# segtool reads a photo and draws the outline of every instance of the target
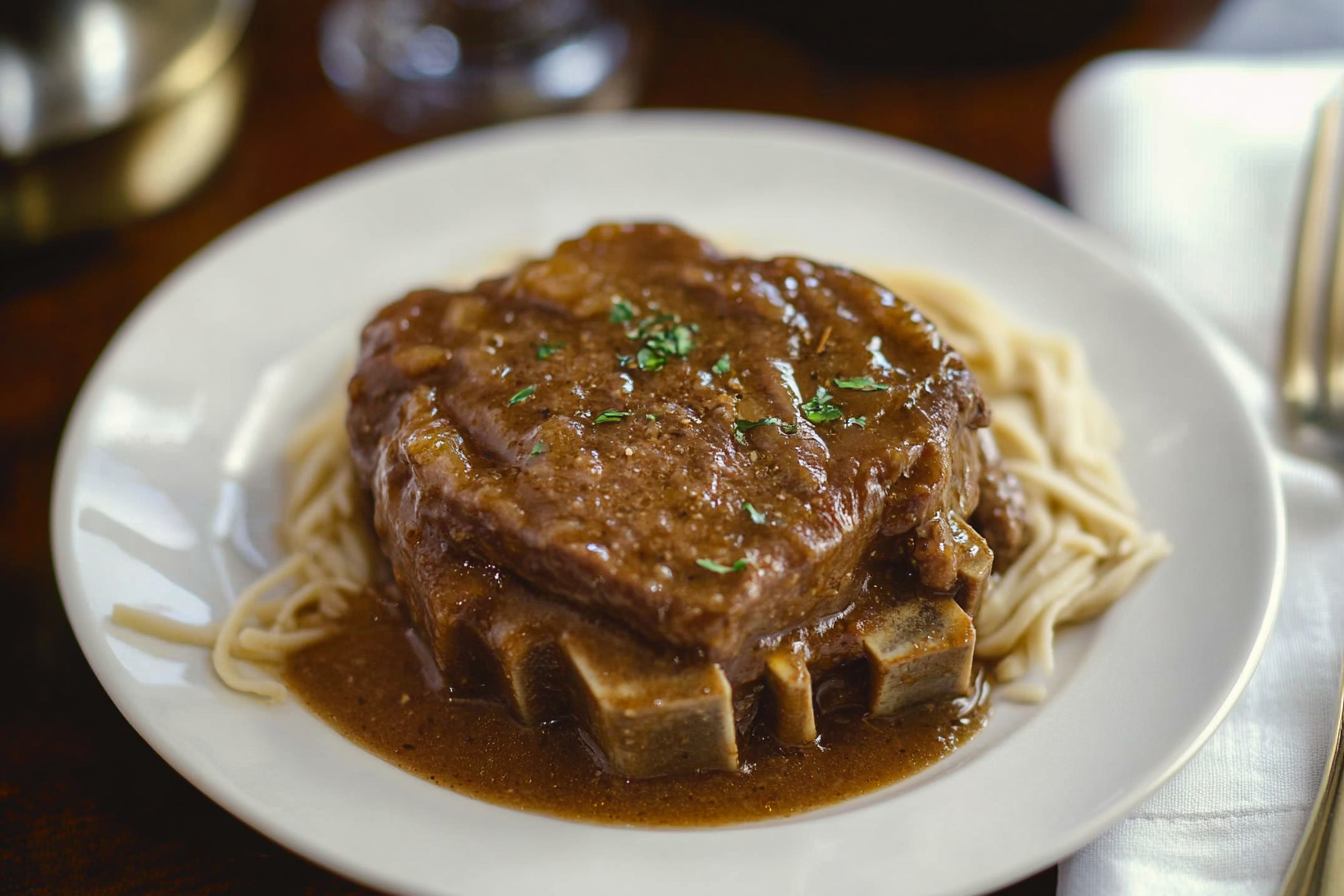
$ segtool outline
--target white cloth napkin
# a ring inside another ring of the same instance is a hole
[[[1344,74],[1344,51],[1332,55],[1235,57],[1190,53],[1135,53],[1105,58],[1084,71],[1063,95],[1055,116],[1055,150],[1066,200],[1077,212],[1108,233],[1227,337],[1226,366],[1277,443],[1273,382],[1306,147],[1316,104]],[[1277,624],[1253,679],[1228,718],[1193,760],[1131,816],[1060,866],[1060,896],[1123,896],[1127,894],[1275,894],[1304,826],[1322,773],[1329,742],[1344,640],[1344,469],[1278,450],[1276,460],[1286,497],[1288,524],[1287,575]]]

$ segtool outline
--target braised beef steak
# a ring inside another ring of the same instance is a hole
[[[843,608],[845,583],[864,551],[914,558],[941,588],[952,584],[938,567],[950,515],[967,519],[977,504],[981,454],[971,430],[988,422],[984,401],[963,362],[919,312],[873,281],[847,270],[791,257],[762,261],[723,257],[706,243],[670,225],[602,225],[507,276],[462,292],[418,291],[384,309],[365,329],[360,365],[351,383],[350,433],[359,475],[372,489],[382,541],[408,553],[459,553],[510,571],[544,593],[619,621],[653,643],[703,650],[712,660],[726,661],[754,640]]]

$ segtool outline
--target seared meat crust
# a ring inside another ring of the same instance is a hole
[[[926,587],[950,586],[948,523],[969,518],[979,502],[983,456],[972,431],[989,422],[984,400],[964,363],[920,313],[874,282],[850,271],[791,257],[762,261],[724,257],[706,243],[668,225],[604,225],[505,276],[460,292],[421,290],[383,309],[364,331],[360,364],[350,386],[349,431],[360,478],[372,491],[380,539],[398,569],[459,555],[515,573],[537,591],[624,625],[649,641],[727,662],[757,640],[844,610],[855,566],[872,555],[916,564]],[[410,595],[413,605],[452,607],[453,595]],[[403,591],[423,588],[436,577],[422,574],[399,582]]]

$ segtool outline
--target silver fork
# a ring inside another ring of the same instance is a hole
[[[1299,228],[1280,377],[1281,396],[1300,436],[1326,436],[1332,441],[1344,433],[1344,87],[1342,83],[1320,110]],[[1344,770],[1344,676],[1342,680],[1335,729],[1326,770],[1306,828],[1281,889],[1280,896],[1315,896],[1319,894],[1344,894],[1344,824],[1335,825],[1337,817],[1344,814],[1341,786]]]
[[[1333,92],[1320,111],[1298,233],[1280,379],[1281,393],[1289,412],[1300,422],[1332,430],[1344,430],[1344,219],[1344,83]]]

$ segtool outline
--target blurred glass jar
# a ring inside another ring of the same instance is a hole
[[[353,108],[382,120],[391,130],[409,133],[430,133],[550,112],[619,108],[631,105],[637,91],[643,53],[638,16],[627,6],[615,11],[607,4],[578,0],[334,0],[323,13],[319,39],[322,64],[329,80]]]

